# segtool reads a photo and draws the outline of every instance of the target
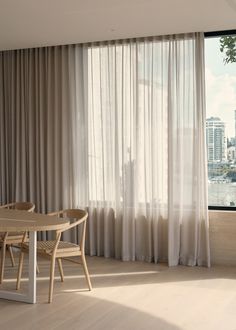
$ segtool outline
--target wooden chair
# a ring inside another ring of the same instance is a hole
[[[81,264],[81,262],[68,258],[71,257],[80,256],[81,258],[83,268],[88,286],[88,287],[91,292],[92,288],[90,278],[87,267],[85,256],[85,243],[86,223],[88,215],[86,211],[79,209],[68,209],[57,212],[48,214],[51,215],[56,215],[59,217],[65,217],[70,219],[71,221],[66,229],[56,231],[56,239],[49,241],[37,241],[37,253],[42,256],[51,259],[50,272],[50,276],[49,291],[48,302],[51,303],[52,299],[54,279],[55,264],[56,259],[58,264],[61,280],[63,283],[64,279],[64,275],[62,265],[62,259],[64,259],[76,263]],[[69,242],[61,241],[61,234],[66,231],[81,225],[82,233],[79,245]],[[22,246],[19,264],[16,289],[20,288],[21,277],[22,273],[24,254],[26,252],[28,253],[29,246],[28,243],[23,243]]]
[[[15,266],[14,255],[13,257],[12,246],[14,244],[21,244],[22,242],[27,240],[27,233],[10,233],[10,234],[6,232],[7,233],[0,233],[0,245],[2,250],[1,252],[1,256],[0,277],[0,284],[3,283],[6,252],[7,247],[9,250],[10,256],[11,258],[12,266]],[[11,209],[28,211],[29,212],[33,212],[35,208],[34,204],[30,202],[16,202],[8,204],[7,204],[0,206],[0,209],[3,208]]]

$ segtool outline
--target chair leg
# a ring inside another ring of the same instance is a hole
[[[17,279],[16,290],[19,290],[20,288],[21,280],[23,265],[24,256],[24,252],[22,251],[21,250],[19,261],[18,270]]]
[[[4,275],[5,258],[6,254],[6,245],[3,241],[2,245],[1,258],[0,278],[0,284],[2,284]]]
[[[89,274],[87,267],[85,256],[82,254],[81,256],[83,269],[85,274],[86,279],[90,292],[92,289],[92,287]]]
[[[53,255],[51,258],[50,274],[50,279],[49,292],[48,303],[51,303],[52,301],[53,288],[54,282],[55,265],[55,258]]]
[[[36,271],[38,275],[40,272],[39,267],[37,262],[36,267]]]
[[[62,265],[62,261],[61,258],[57,258],[57,261],[59,269],[61,280],[61,282],[64,282],[64,274]]]
[[[12,247],[9,245],[8,247],[11,260],[12,263],[12,267],[15,267],[16,263],[15,265],[15,262],[13,254]]]

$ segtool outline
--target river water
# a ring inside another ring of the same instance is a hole
[[[209,183],[208,186],[208,205],[211,206],[236,206],[236,183]]]

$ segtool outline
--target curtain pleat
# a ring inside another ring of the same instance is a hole
[[[170,41],[169,60],[168,103],[168,120],[169,132],[168,155],[169,163],[168,174],[169,178],[168,189],[168,219],[169,237],[168,241],[169,257],[169,265],[183,264],[192,266],[196,265],[204,265],[209,266],[210,259],[209,254],[208,220],[207,201],[207,187],[205,137],[205,124],[204,71],[204,42],[203,35],[195,34],[194,38],[186,38],[172,37]]]

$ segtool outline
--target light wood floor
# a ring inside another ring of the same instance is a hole
[[[65,283],[61,283],[57,272],[57,277],[52,304],[47,304],[48,284],[48,260],[39,260],[40,272],[37,283],[38,295],[38,302],[35,306],[21,303],[0,300],[0,329],[25,329],[77,329],[81,330],[88,329],[102,330],[123,329],[136,330],[145,329],[170,330],[191,329],[212,330],[236,330],[236,268],[230,267],[214,267],[210,269],[197,267],[193,268],[180,266],[169,269],[165,264],[151,264],[139,262],[125,262],[95,257],[88,257],[87,260],[93,286],[93,291],[87,291],[86,284],[81,268],[77,264],[63,263],[66,277]],[[3,286],[9,287],[15,284],[14,278],[16,271],[11,268],[9,262],[6,271],[7,280]]]

